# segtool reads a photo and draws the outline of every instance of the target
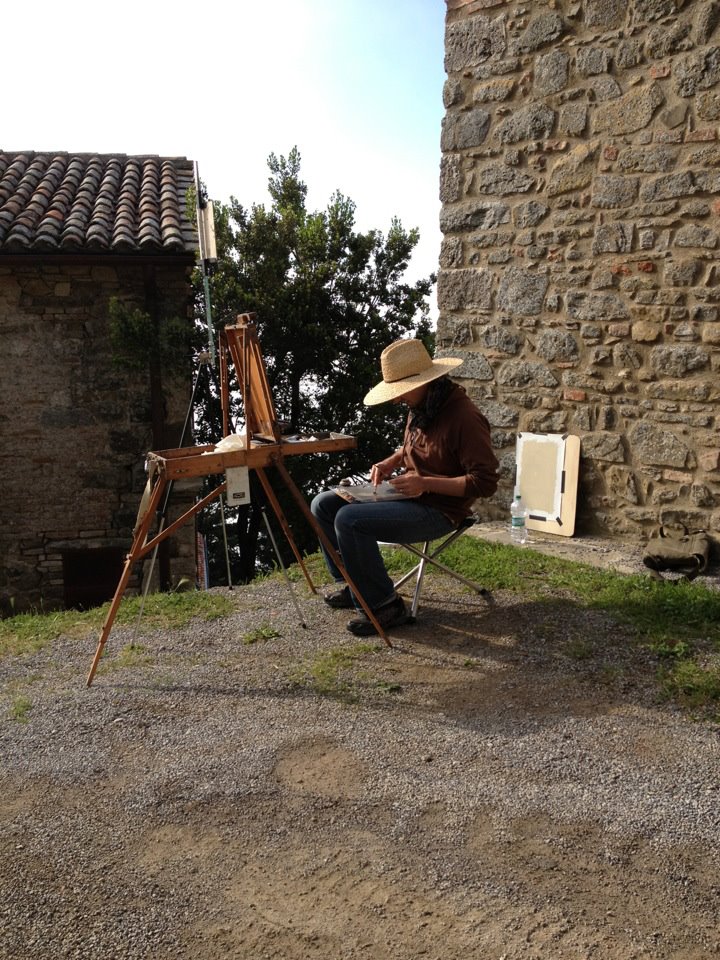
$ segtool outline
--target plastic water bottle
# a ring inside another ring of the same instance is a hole
[[[520,494],[516,494],[511,506],[510,538],[513,543],[525,544],[527,537],[527,529],[526,525],[527,515],[527,510],[522,502]]]

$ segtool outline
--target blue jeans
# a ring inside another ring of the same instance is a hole
[[[311,510],[322,529],[339,554],[349,576],[371,609],[375,610],[394,597],[394,585],[385,567],[377,541],[395,543],[415,543],[442,537],[455,529],[454,524],[440,511],[412,499],[366,503],[349,503],[331,491],[323,491],[312,500]],[[336,582],[343,582],[342,575],[321,543],[327,567]]]

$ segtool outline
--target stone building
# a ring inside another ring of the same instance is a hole
[[[489,516],[506,516],[513,483],[516,432],[577,433],[582,439],[577,529],[642,539],[654,524],[679,519],[717,534],[720,529],[720,278],[718,216],[720,204],[720,3],[698,0],[447,0],[445,114],[442,132],[441,189],[443,239],[438,287],[438,354],[462,350],[466,361],[460,371],[491,422],[503,472],[500,492],[485,508]]]
[[[130,373],[115,364],[109,335],[108,304],[112,296],[156,319],[170,314],[190,323],[189,275],[195,261],[195,226],[184,206],[186,193],[193,180],[192,162],[181,158],[18,153],[0,153],[0,336],[4,368],[0,382],[0,446],[2,453],[2,495],[0,499],[0,611],[94,605],[113,595],[130,541],[144,482],[144,453],[178,444],[189,396],[190,365],[182,382],[159,379],[163,371]],[[167,581],[193,568],[192,529],[176,539],[161,559],[160,578]]]

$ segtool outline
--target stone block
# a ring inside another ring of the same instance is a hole
[[[645,321],[638,321],[632,325],[631,334],[633,340],[637,342],[653,342],[657,340],[661,332],[658,325]]]
[[[578,50],[576,56],[576,66],[579,73],[583,76],[592,76],[607,73],[610,67],[611,57],[611,51],[607,49],[598,47],[585,47]]]
[[[702,342],[709,345],[714,346],[720,345],[720,325],[716,324],[714,324],[703,327],[701,338]]]
[[[455,78],[448,78],[445,82],[443,88],[443,103],[446,109],[452,106],[461,104],[464,100],[464,88],[461,82]]]
[[[541,274],[535,274],[512,266],[504,274],[501,280],[498,295],[498,307],[511,316],[537,315],[542,312],[544,298],[549,284],[548,276]]]
[[[635,19],[639,24],[643,21],[651,22],[664,17],[677,17],[677,5],[675,0],[635,0]]]
[[[547,96],[561,91],[567,86],[569,69],[569,55],[563,50],[555,49],[546,54],[538,56],[535,62],[533,91],[536,96]]]
[[[625,368],[630,371],[638,370],[642,365],[642,358],[638,351],[629,343],[624,342],[613,345],[613,363],[616,368]]]
[[[584,22],[587,27],[605,29],[619,26],[625,19],[627,8],[626,0],[586,0],[584,7]]]
[[[615,498],[631,504],[636,505],[640,502],[637,483],[633,473],[625,467],[610,466],[607,470],[606,475],[609,493]]]
[[[720,120],[720,90],[710,90],[696,97],[695,104],[696,111],[699,118],[706,121],[715,121]]]
[[[631,91],[623,96],[598,106],[593,116],[593,132],[609,132],[616,136],[634,133],[648,126],[656,110],[666,99],[658,83],[654,82],[649,87]]]
[[[492,305],[492,295],[494,280],[494,275],[491,271],[465,268],[466,269],[450,270],[441,269],[438,276],[437,293],[438,306],[442,310],[465,310],[480,309],[489,310]]]
[[[118,281],[118,273],[116,268],[111,266],[93,266],[90,271],[90,276],[93,281],[99,282],[116,284]]]
[[[672,286],[691,286],[694,284],[700,268],[699,262],[695,260],[683,260],[666,263],[664,273],[664,280],[667,285]]]
[[[641,201],[652,202],[690,196],[698,191],[692,171],[686,171],[655,177],[643,183],[640,188],[639,194]]]
[[[514,78],[496,78],[487,83],[482,84],[475,88],[473,95],[473,101],[477,103],[496,102],[501,102],[507,99],[512,93],[515,86],[515,82]]]
[[[571,318],[582,321],[599,321],[619,319],[627,319],[629,315],[627,306],[622,298],[614,294],[607,293],[603,294],[594,293],[590,294],[577,291],[572,291],[567,294],[566,301],[567,310]]]
[[[519,228],[525,228],[535,226],[545,217],[549,210],[548,206],[536,200],[517,205],[513,211],[513,218],[515,225]]]
[[[609,75],[601,75],[590,79],[588,84],[595,100],[598,103],[617,99],[622,96],[622,89],[614,78]]]
[[[457,267],[462,266],[463,260],[463,244],[460,238],[446,236],[442,241],[440,251],[439,265],[444,268]]]
[[[690,451],[687,445],[673,433],[646,421],[642,420],[632,425],[627,434],[631,452],[634,458],[644,464],[655,465],[664,467],[685,468]]]
[[[593,160],[599,148],[599,141],[593,141],[589,143],[581,143],[566,156],[562,158],[556,163],[551,172],[546,189],[548,196],[552,196],[573,190],[582,189],[591,183],[594,172]]]
[[[478,146],[484,142],[490,126],[490,113],[480,108],[476,108],[466,111],[447,114],[442,120],[441,139],[441,148],[443,152],[465,149]]]
[[[464,362],[459,367],[453,370],[453,377],[475,380],[485,381],[492,380],[494,375],[491,367],[486,357],[481,353],[470,351],[463,351],[461,355]],[[438,350],[435,355],[439,358],[455,355],[451,350]]]
[[[556,40],[566,32],[565,20],[557,13],[552,12],[539,15],[532,20],[517,43],[517,48],[520,52],[527,53],[534,51]]]
[[[716,231],[708,227],[697,224],[686,224],[679,229],[675,235],[674,242],[675,246],[683,248],[690,247],[696,247],[708,249],[715,249],[718,244],[718,235]]]
[[[496,354],[503,354],[509,356],[517,355],[522,348],[525,338],[521,335],[515,333],[509,328],[494,323],[480,328],[477,332],[478,341],[487,351],[491,351]]]
[[[512,428],[517,426],[519,416],[517,411],[509,406],[492,400],[486,400],[482,405],[482,409],[489,422],[492,427],[499,427]]]
[[[650,355],[650,367],[661,376],[674,377],[679,378],[694,371],[702,369],[708,365],[710,359],[708,353],[699,346],[680,345],[676,346],[658,346],[653,348]]]
[[[592,186],[592,205],[601,208],[625,207],[637,200],[639,185],[638,177],[606,174],[593,177]]]
[[[633,148],[624,150],[620,158],[619,165],[624,171],[644,173],[663,173],[672,169],[675,165],[679,156],[679,150],[664,145],[641,149]]]
[[[620,435],[608,432],[598,432],[585,435],[581,441],[581,456],[586,459],[620,463],[625,462],[625,455]]]
[[[547,138],[550,134],[554,126],[556,115],[554,110],[540,102],[513,111],[497,128],[496,134],[501,144],[510,144],[525,140],[539,140]]]
[[[558,128],[559,133],[567,135],[578,136],[583,133],[587,125],[588,107],[585,102],[577,102],[564,105],[559,111]]]
[[[591,247],[593,255],[608,253],[626,253],[631,251],[634,232],[634,224],[629,223],[615,223],[599,225],[594,234]]]
[[[503,18],[492,19],[484,15],[479,15],[447,24],[445,39],[445,68],[447,73],[459,72],[493,58],[501,57],[506,51],[505,25]]]
[[[457,155],[453,154],[442,156],[440,166],[440,188],[439,195],[442,203],[451,203],[461,199],[463,189],[462,168],[462,159]]]
[[[716,448],[709,448],[697,452],[698,465],[703,471],[708,472],[718,471],[720,468],[720,449]]]
[[[491,230],[495,227],[510,222],[510,209],[507,204],[479,201],[467,201],[462,203],[444,206],[441,211],[440,220],[440,227],[444,234],[463,232],[474,230]]]
[[[546,330],[539,335],[536,342],[536,352],[538,356],[549,362],[572,363],[578,360],[579,354],[579,349],[575,338],[568,332],[557,330]]]
[[[536,387],[558,387],[558,381],[545,364],[535,363],[524,361],[509,361],[501,366],[496,377],[498,383],[504,386],[519,388]]]
[[[709,46],[676,59],[673,66],[673,85],[676,93],[682,97],[693,97],[699,91],[710,89],[720,81],[720,46]]]
[[[490,164],[485,166],[477,173],[475,185],[476,191],[481,194],[491,194],[501,196],[516,193],[524,193],[535,187],[536,179],[524,173],[501,164]]]

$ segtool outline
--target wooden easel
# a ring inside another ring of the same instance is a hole
[[[245,466],[255,471],[299,565],[312,592],[317,592],[294,540],[289,525],[265,472],[271,465],[278,470],[286,486],[378,633],[388,646],[392,645],[370,608],[349,576],[338,554],[319,525],[286,468],[284,457],[308,453],[331,452],[354,448],[357,442],[354,437],[332,432],[328,438],[283,439],[276,415],[252,314],[243,314],[235,325],[226,327],[220,336],[220,386],[224,436],[229,435],[229,361],[233,363],[238,374],[246,421],[247,443],[245,448],[216,454],[214,445],[180,448],[147,453],[148,479],[136,522],[131,549],[126,558],[122,574],[101,631],[95,655],[87,679],[87,687],[91,685],[134,565],[213,500],[225,493],[227,484],[223,482],[172,523],[148,538],[156,514],[168,485],[175,480],[222,474],[229,468]]]

